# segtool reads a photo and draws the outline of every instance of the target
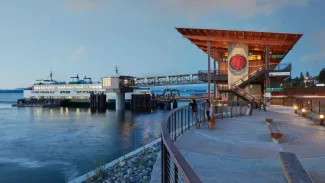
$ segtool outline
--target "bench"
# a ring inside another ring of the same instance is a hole
[[[279,152],[279,156],[282,166],[284,173],[288,182],[289,183],[314,183],[307,171],[304,169],[301,163],[295,153],[287,152]]]
[[[271,118],[266,118],[266,120],[265,120],[268,125],[270,125],[273,121],[273,119]]]
[[[282,132],[276,124],[269,123],[271,124],[267,125],[268,127],[268,129],[272,138],[274,142],[274,143],[279,144],[280,140],[283,138],[283,134]]]

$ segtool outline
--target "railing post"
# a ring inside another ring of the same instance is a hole
[[[164,179],[165,181],[165,176],[164,161],[164,143],[162,134],[160,135],[161,137],[161,181],[164,182],[165,182]]]
[[[174,130],[173,141],[176,141],[176,113],[173,114],[173,120],[174,118],[173,123],[173,127],[174,129],[173,132]]]
[[[182,109],[181,114],[181,134],[183,134],[183,122],[184,110],[182,108],[181,111]]]
[[[179,133],[180,128],[179,130],[180,126],[180,122],[181,112],[180,110],[176,111],[178,112],[177,117],[178,122],[177,123],[177,127]],[[182,127],[181,126],[181,128],[182,128]]]
[[[283,107],[285,103],[284,101],[285,99],[283,96]]]
[[[171,132],[171,127],[170,126],[171,120],[170,116],[168,119],[167,127],[170,135]]]
[[[224,102],[222,102],[221,109],[221,116],[223,120],[223,116],[224,106]]]
[[[233,116],[233,104],[232,106],[233,101],[230,101],[230,105],[231,113],[231,119]],[[229,105],[228,106],[229,108]]]
[[[178,169],[176,165],[174,163],[174,183],[178,183]]]
[[[162,168],[162,182],[169,182],[169,180],[170,168],[168,167],[169,165],[168,153],[169,153],[165,146],[163,141],[161,142],[162,144],[162,151],[161,149],[162,155],[162,166],[161,164]]]
[[[188,129],[190,129],[190,107],[188,107],[187,110],[187,119]]]

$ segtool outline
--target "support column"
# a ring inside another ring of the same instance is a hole
[[[116,110],[125,110],[125,93],[120,91],[118,92],[116,92]]]
[[[211,54],[210,49],[210,41],[208,41],[207,45],[208,49],[207,47],[208,53],[208,98],[210,102],[211,98],[210,89],[211,79],[211,75],[210,70],[211,72],[210,63],[210,52]]]
[[[216,48],[214,48],[214,60],[213,58],[214,62],[214,76],[216,76],[216,60],[217,62],[216,58],[217,54],[216,56]],[[213,81],[214,87],[214,100],[218,99],[217,98],[217,92],[216,81],[215,80]]]
[[[265,70],[265,94],[266,92],[266,88],[270,88],[270,83],[269,70],[270,62],[269,64],[270,60],[270,54],[269,56],[270,49],[269,45],[266,45],[265,58],[265,67],[266,65]],[[267,100],[269,99],[268,97],[264,97],[264,101],[265,105],[267,104]]]

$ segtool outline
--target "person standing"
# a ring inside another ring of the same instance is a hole
[[[210,107],[211,105],[209,100],[207,99],[206,98],[205,106],[206,114],[208,118],[209,121],[211,119],[210,114]]]
[[[189,104],[192,108],[192,111],[194,114],[196,122],[196,128],[200,128],[200,124],[198,118],[198,107],[197,103],[195,99],[192,99],[191,103]]]

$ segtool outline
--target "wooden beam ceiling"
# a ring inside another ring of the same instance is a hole
[[[183,35],[184,38],[193,39],[204,41],[210,41],[227,42],[244,43],[248,44],[263,45],[292,45],[293,43],[293,41],[281,40],[268,40],[267,38],[257,39],[245,39],[242,37],[235,38],[227,37],[221,37],[207,36],[189,35]]]

